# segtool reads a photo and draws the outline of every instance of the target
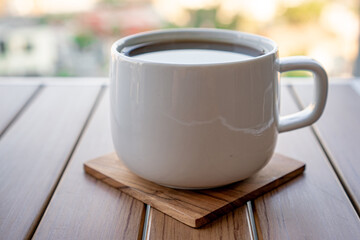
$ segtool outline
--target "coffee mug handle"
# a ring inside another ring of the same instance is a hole
[[[295,70],[306,70],[311,72],[314,74],[315,86],[315,93],[313,101],[306,108],[299,112],[292,114],[284,116],[280,116],[278,127],[278,132],[284,132],[296,129],[310,125],[319,119],[324,109],[326,103],[328,88],[328,78],[326,73],[322,66],[316,61],[310,58],[306,57],[300,57],[297,56],[293,57],[280,58],[280,73]]]

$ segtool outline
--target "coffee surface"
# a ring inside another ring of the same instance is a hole
[[[139,59],[148,61],[152,62],[165,63],[188,64],[220,63],[231,62],[252,58],[250,56],[245,54],[229,52],[217,50],[199,49],[175,49],[173,50],[168,50],[146,53],[141,54],[134,56],[135,59]]]
[[[164,63],[187,64],[198,64],[221,63],[226,63],[244,60],[263,55],[263,52],[255,49],[239,45],[222,43],[200,42],[166,42],[160,43],[154,43],[142,44],[123,48],[121,52],[124,54],[133,58],[151,62]]]

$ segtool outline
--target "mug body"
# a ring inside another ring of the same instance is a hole
[[[277,139],[278,105],[278,79],[277,46],[273,41],[262,37],[233,31],[208,29],[181,29],[149,32],[135,35],[121,39],[113,45],[110,74],[111,127],[114,145],[118,155],[127,167],[139,176],[162,185],[178,188],[192,189],[218,187],[244,179],[259,171],[270,159],[273,154]],[[204,40],[245,45],[263,51],[263,55],[245,60],[214,64],[173,64],[149,62],[137,59],[121,54],[121,49],[127,46],[147,42],[171,40]]]

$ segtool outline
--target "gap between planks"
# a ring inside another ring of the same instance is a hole
[[[60,173],[55,182],[54,186],[50,191],[47,198],[46,199],[43,204],[42,208],[38,214],[39,215],[35,218],[33,223],[26,236],[27,239],[32,239],[47,208],[58,185],[70,161],[72,156],[76,149],[84,133],[88,126],[90,121],[94,114],[104,94],[107,87],[106,85],[101,85],[101,86],[97,95],[95,99],[94,103],[78,136],[75,143],[68,156]],[[45,86],[47,85],[42,85]]]
[[[327,159],[328,159],[328,162],[333,170],[338,179],[341,186],[345,192],[352,206],[357,214],[357,215],[360,219],[360,207],[357,203],[354,196],[346,183],[346,181],[344,177],[339,170],[339,168],[334,160],[334,159],[326,145],[320,136],[319,131],[315,125],[314,124],[310,126],[311,131],[314,135]],[[299,96],[296,92],[293,85],[289,85],[288,88],[290,94],[294,100],[299,110],[304,109],[305,107],[301,101]]]
[[[249,227],[249,229],[251,233],[252,240],[258,240],[258,234],[255,220],[253,210],[253,201],[249,201],[246,203],[247,215]]]
[[[142,238],[140,239],[144,240],[148,239],[148,234],[150,222],[150,214],[151,206],[147,204],[145,204],[146,206],[145,218],[144,219],[142,233]]]
[[[27,100],[14,116],[9,122],[0,134],[0,139],[14,123],[22,114],[31,104],[36,98],[40,93],[42,90],[44,86],[40,84],[38,86]]]

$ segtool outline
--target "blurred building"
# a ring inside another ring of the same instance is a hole
[[[0,74],[4,76],[41,76],[72,75],[84,76],[91,75],[103,75],[99,66],[104,64],[102,49],[100,44],[93,43],[90,47],[85,47],[75,41],[68,29],[61,26],[46,25],[37,19],[11,18],[3,18],[0,22]]]
[[[240,0],[76,0],[2,0],[0,4],[0,75],[12,76],[17,75],[26,76],[30,75],[53,76],[107,76],[108,70],[110,45],[122,36],[159,28],[198,27],[224,28],[264,35],[274,40],[279,44],[280,56],[305,55],[315,58],[324,65],[330,76],[347,77],[360,73],[359,25],[360,13],[360,2],[356,0],[254,0],[250,1]],[[301,72],[288,72],[288,76],[305,76]]]
[[[14,9],[10,11],[20,11],[24,16],[13,17],[4,15],[0,20],[0,75],[7,76],[103,76],[107,74],[108,68],[110,45],[119,37],[143,31],[159,28],[160,23],[154,11],[148,6],[136,4],[125,5],[121,4],[105,4],[97,5],[97,10],[65,15],[42,15],[45,8],[24,7],[19,10]]]

